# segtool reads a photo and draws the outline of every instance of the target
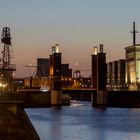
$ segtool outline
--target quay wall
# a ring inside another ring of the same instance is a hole
[[[50,107],[51,105],[51,100],[50,91],[49,93],[33,92],[21,92],[19,93],[15,93],[9,94],[5,93],[2,95],[1,93],[0,97],[0,101],[21,101],[23,102],[23,106],[24,108],[29,107]]]
[[[108,91],[107,103],[106,106],[113,107],[140,107],[140,91]]]
[[[38,135],[30,121],[26,113],[23,108],[22,102],[12,101],[0,101],[0,139],[3,140],[36,140],[40,140],[39,136]]]
[[[104,95],[103,96],[105,97],[101,97],[101,99],[99,99],[100,98],[98,95],[98,99],[97,99],[97,94],[98,94],[96,90],[82,90],[78,89],[80,90],[62,90],[63,94],[68,94],[71,98],[71,100],[89,101],[91,101],[93,106],[98,106],[102,105],[108,107],[140,107],[140,91],[130,91],[126,90],[114,91],[106,91]],[[99,102],[96,100],[103,100],[105,99],[106,102],[102,103],[104,104],[100,104],[96,103]]]
[[[106,94],[103,94],[103,97],[97,96],[98,92],[97,94],[96,90],[88,90],[84,89],[86,90],[62,90],[62,98],[63,96],[62,103],[63,101],[62,105],[69,105],[70,103],[70,99],[73,100],[86,101],[92,101],[92,105],[94,106],[98,105],[99,102],[98,101],[106,101],[103,103],[105,106],[112,107],[140,107],[140,91],[106,91]],[[0,100],[5,100],[9,101],[10,100],[23,101],[23,102],[24,107],[50,107],[51,105],[51,93],[49,92],[45,93],[37,92],[20,92],[22,93],[17,93],[9,95],[6,95],[6,93],[3,97],[1,94]],[[70,98],[69,100],[69,96]],[[105,97],[105,100],[104,99]]]
[[[82,90],[78,89],[80,90],[76,89],[78,90],[62,90],[62,92],[65,96],[66,93],[71,99],[72,100],[86,101],[91,101],[91,94],[96,91],[91,90],[88,90],[84,89],[86,90]]]

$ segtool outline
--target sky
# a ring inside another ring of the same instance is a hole
[[[136,25],[136,29],[140,32],[140,0],[0,0],[0,35],[2,32],[2,28],[6,26],[10,28],[12,40],[12,46],[10,46],[12,51],[12,63],[16,64],[17,69],[14,73],[16,77],[24,77],[29,76],[30,71],[29,68],[23,66],[31,64],[36,65],[37,58],[47,58],[51,53],[51,47],[56,44],[60,44],[60,50],[62,54],[62,63],[69,63],[71,69],[76,69],[76,63],[78,63],[77,69],[83,70],[87,69],[91,69],[91,56],[93,52],[93,46],[99,46],[99,44],[104,44],[104,51],[107,57],[107,62],[117,60],[125,57],[125,52],[124,48],[132,44],[132,34],[129,33],[132,29],[132,24],[135,19]],[[137,43],[140,43],[140,34],[137,34]],[[3,50],[3,45],[4,44],[0,43],[0,49]],[[32,72],[36,71],[32,67]]]

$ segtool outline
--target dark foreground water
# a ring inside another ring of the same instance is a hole
[[[31,121],[39,135],[41,139],[42,140],[140,140],[140,109],[108,108],[103,108],[105,109],[97,108],[92,108],[90,102],[77,102],[79,103],[73,103],[71,106],[67,106],[59,108],[51,107],[53,108],[33,109],[27,109],[26,111],[30,117]]]

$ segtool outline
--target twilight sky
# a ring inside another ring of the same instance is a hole
[[[124,48],[132,44],[132,34],[129,33],[132,29],[132,23],[135,18],[136,24],[136,29],[140,32],[140,0],[0,0],[0,35],[2,32],[2,28],[6,26],[10,27],[11,31],[13,56],[12,62],[17,65],[17,70],[14,74],[19,77],[29,76],[29,68],[23,66],[29,64],[36,65],[36,59],[41,58],[48,57],[51,53],[51,47],[56,44],[60,44],[60,49],[62,53],[62,63],[69,63],[71,68],[75,69],[75,63],[79,62],[78,69],[91,69],[91,56],[93,47],[100,44],[104,44],[104,50],[107,54],[107,61],[111,61],[119,59],[124,58],[125,54]],[[137,34],[137,43],[140,43],[140,34]],[[4,44],[0,44],[2,50]],[[36,69],[32,69],[32,73],[33,71]]]

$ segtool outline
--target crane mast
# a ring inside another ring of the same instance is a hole
[[[8,66],[10,63],[10,53],[9,46],[11,46],[11,41],[10,32],[10,28],[6,27],[4,27],[2,32],[1,41],[3,44],[4,42],[4,50],[2,52],[3,57],[2,55],[3,68],[4,67],[8,67]]]
[[[4,44],[2,52],[2,56],[0,68],[0,86],[1,90],[2,88],[4,89],[0,91],[7,92],[12,92],[12,88],[13,74],[12,74],[14,70],[15,72],[16,68],[14,64],[11,64],[11,56],[10,49],[11,43],[10,28],[8,27],[4,27],[2,31],[1,42]]]

